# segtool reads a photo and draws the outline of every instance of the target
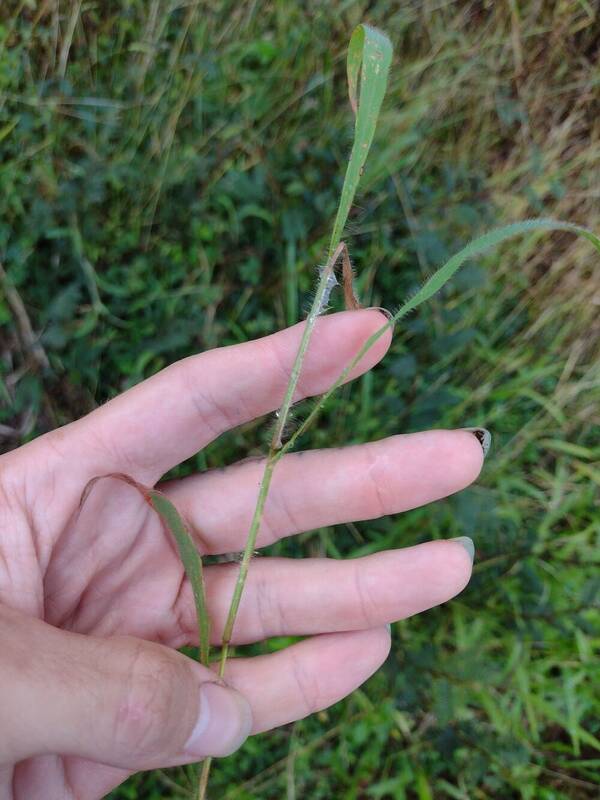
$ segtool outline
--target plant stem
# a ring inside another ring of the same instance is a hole
[[[385,35],[367,25],[359,25],[354,31],[349,44],[347,65],[350,100],[355,116],[355,135],[327,255],[327,262],[320,275],[313,303],[309,312],[275,427],[271,444],[259,490],[258,496],[222,638],[222,647],[218,673],[223,678],[233,630],[250,563],[254,550],[275,465],[290,446],[283,447],[282,438],[317,317],[322,313],[335,280],[334,268],[338,258],[345,251],[345,244],[340,241],[375,131],[378,116],[385,91],[392,54],[391,44]],[[199,789],[199,800],[205,797],[210,765],[209,761],[203,766]],[[349,259],[345,269],[351,273]],[[358,97],[359,77],[360,81],[360,103]]]
[[[271,449],[268,456],[260,486],[256,505],[238,574],[222,638],[222,647],[218,672],[219,677],[223,678],[233,630],[246,579],[251,558],[254,551],[264,508],[274,469],[283,452]],[[203,762],[198,789],[198,800],[205,800],[211,766],[212,758],[208,758]]]
[[[299,379],[301,370],[314,328],[317,319],[322,309],[323,301],[329,282],[333,275],[334,265],[346,246],[342,241],[329,256],[327,263],[322,270],[312,305],[308,315],[298,350],[292,368],[284,399],[278,414],[271,445],[271,449],[278,450],[282,445],[282,437]]]
[[[256,504],[226,621],[222,637],[218,674],[220,678],[224,677],[232,634],[246,580],[251,559],[254,552],[266,501],[275,467],[289,446],[282,447],[281,439],[312,333],[318,316],[322,309],[324,298],[338,258],[346,250],[346,246],[342,241],[330,256],[321,274],[312,306],[308,316],[279,415],[260,485]],[[203,762],[198,789],[198,800],[205,800],[212,760],[208,758]]]
[[[198,787],[198,800],[205,800],[212,760],[213,758],[209,757],[203,760]]]
[[[238,574],[222,638],[222,647],[218,675],[223,679],[230,642],[251,558],[254,551],[257,537],[260,527],[261,520],[275,465],[279,458],[277,451],[271,450],[268,456],[260,486],[256,505]]]

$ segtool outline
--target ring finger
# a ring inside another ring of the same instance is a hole
[[[360,558],[346,560],[310,559],[258,558],[251,563],[232,637],[233,644],[244,644],[282,635],[298,636],[374,628],[419,613],[450,599],[462,590],[470,578],[472,562],[472,542],[468,539],[433,541],[399,550],[385,551]],[[209,566],[205,571],[207,594],[213,641],[217,644],[221,638],[238,569],[235,564]],[[185,582],[174,608],[164,621],[160,639],[176,647],[197,643],[195,607],[190,584]]]
[[[312,529],[351,521],[371,519],[408,510],[447,496],[466,487],[478,476],[483,462],[483,450],[476,436],[466,430],[434,430],[394,436],[375,442],[335,449],[293,453],[284,457],[275,468],[256,546],[263,547],[284,537]],[[264,459],[241,462],[220,471],[212,471],[159,486],[175,504],[190,525],[203,553],[228,553],[243,549],[254,509],[258,488],[264,469]]]

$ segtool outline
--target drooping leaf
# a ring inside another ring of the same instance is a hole
[[[175,539],[186,574],[191,584],[195,603],[199,637],[199,650],[201,663],[205,665],[209,663],[210,632],[210,621],[206,601],[202,562],[196,546],[182,518],[173,503],[161,493],[153,489],[148,492],[149,501]]]
[[[199,660],[207,666],[209,662],[210,632],[210,621],[206,601],[202,561],[192,537],[183,519],[172,502],[167,497],[157,490],[140,483],[127,474],[121,473],[110,473],[92,478],[84,488],[79,505],[80,512],[95,485],[101,480],[110,478],[124,482],[138,491],[158,515],[166,528],[174,538],[187,577],[192,587],[196,610],[199,639]]]

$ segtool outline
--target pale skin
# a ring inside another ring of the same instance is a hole
[[[462,590],[471,576],[471,557],[459,541],[435,541],[352,560],[257,558],[252,562],[233,637],[233,644],[256,642],[279,634],[308,637],[277,654],[229,660],[224,685],[215,684],[215,673],[175,651],[184,644],[197,644],[192,594],[169,534],[136,490],[110,477],[98,483],[78,516],[77,511],[84,486],[95,476],[119,472],[165,491],[186,518],[202,553],[219,554],[243,549],[264,464],[256,459],[164,484],[163,474],[229,429],[275,410],[281,402],[302,331],[299,325],[260,340],[202,353],[177,363],[85,417],[0,457],[0,800],[101,799],[133,771],[181,764],[232,753],[247,737],[304,717],[339,700],[364,682],[384,661],[390,648],[389,624],[447,601]],[[469,485],[479,474],[484,456],[477,438],[467,431],[440,430],[392,437],[372,444],[286,455],[276,468],[257,547],[314,528],[397,513],[443,498]],[[377,310],[360,310],[319,318],[299,382],[297,398],[318,395],[331,385],[368,336],[386,321]],[[219,642],[236,574],[236,564],[216,564],[205,569],[214,643]],[[383,357],[391,339],[389,332],[370,350],[351,377],[364,373]]]

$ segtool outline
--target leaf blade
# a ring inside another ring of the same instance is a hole
[[[173,503],[161,493],[155,490],[150,490],[147,495],[150,503],[174,538],[187,576],[192,587],[197,616],[200,662],[205,665],[209,665],[210,639],[210,621],[206,601],[202,562],[194,542],[182,518]]]
[[[571,223],[559,221],[548,218],[536,218],[513,223],[494,229],[471,241],[441,266],[406,303],[401,306],[386,323],[367,339],[355,357],[346,367],[332,386],[318,401],[308,416],[277,454],[278,459],[288,452],[298,439],[314,421],[329,398],[339,388],[366,353],[388,329],[393,327],[398,321],[437,293],[453,276],[464,263],[474,256],[480,255],[510,239],[536,230],[563,231],[577,234],[588,240],[600,255],[600,238],[587,228]]]
[[[387,84],[387,80],[393,52],[391,43],[387,35],[368,25],[362,24],[356,27],[349,42],[347,58],[347,74],[350,103],[355,114],[355,126],[354,139],[331,237],[328,254],[330,258],[340,242],[342,235],[374,135]]]

